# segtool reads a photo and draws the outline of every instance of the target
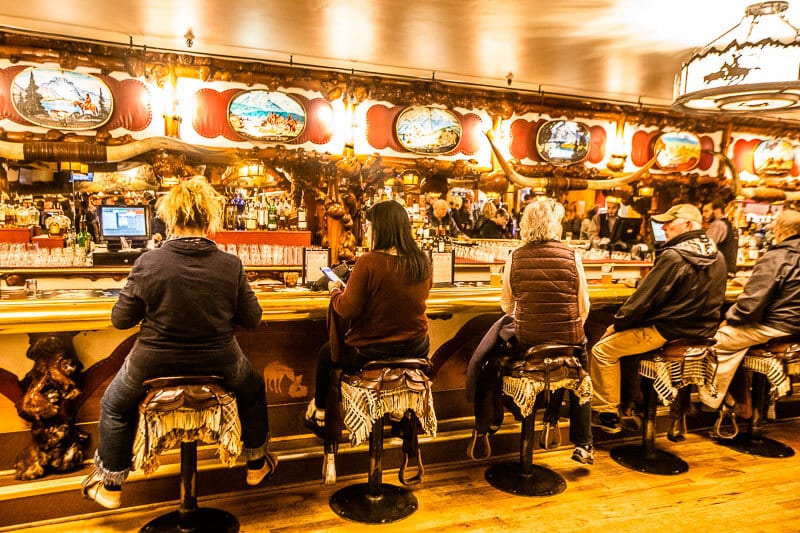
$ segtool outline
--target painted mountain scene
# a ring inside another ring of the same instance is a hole
[[[106,123],[109,119],[113,110],[113,97],[108,86],[97,77],[73,71],[33,67],[20,72],[14,79],[11,86],[12,103],[17,112],[25,119],[38,126],[70,130],[86,130],[96,128]]]
[[[395,128],[398,141],[404,148],[412,152],[423,154],[443,154],[453,151],[459,144],[462,133],[461,123],[456,115],[447,109],[442,109],[430,106],[412,106],[401,112],[396,121]]]
[[[228,119],[231,126],[236,133],[246,138],[257,140],[277,142],[288,141],[296,138],[302,134],[306,123],[306,111],[298,100],[285,93],[260,90],[251,90],[239,93],[230,102],[228,113]]]

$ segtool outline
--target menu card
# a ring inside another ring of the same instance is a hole
[[[303,283],[309,283],[315,281],[322,276],[321,267],[325,267],[330,266],[330,248],[303,248]]]
[[[455,263],[453,251],[441,252],[431,251],[431,258],[433,274],[433,284],[441,286],[444,285],[452,285],[454,282],[454,265]]]

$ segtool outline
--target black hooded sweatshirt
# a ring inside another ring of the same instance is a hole
[[[726,288],[727,272],[725,260],[713,241],[701,230],[691,230],[675,237],[661,247],[652,270],[643,280],[632,296],[624,303],[615,316],[614,327],[616,331],[650,326],[654,326],[662,336],[668,340],[686,337],[713,337],[719,326]]]

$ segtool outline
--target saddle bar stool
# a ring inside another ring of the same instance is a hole
[[[241,452],[241,428],[235,396],[223,387],[223,378],[219,376],[177,376],[152,379],[145,382],[148,392],[139,406],[139,422],[134,444],[134,469],[149,474],[158,468],[160,454],[181,442],[180,505],[178,510],[157,517],[141,528],[140,532],[153,533],[159,532],[234,533],[239,531],[239,521],[231,514],[223,510],[198,506],[196,490],[197,470],[197,442],[216,443],[221,462],[232,467]]]
[[[407,489],[382,482],[383,433],[385,417],[401,417],[403,424],[403,460],[398,477],[405,486],[421,482],[424,471],[417,439],[418,426],[427,434],[435,437],[437,426],[430,380],[426,373],[430,368],[429,359],[413,358],[408,359],[373,360],[366,363],[357,374],[342,374],[340,388],[344,425],[349,430],[351,444],[355,447],[369,437],[369,459],[368,482],[343,487],[331,496],[328,504],[337,515],[353,521],[372,524],[389,523],[405,518],[417,510],[418,502],[415,496]],[[411,455],[417,456],[418,473],[407,479],[405,474]]]
[[[519,460],[495,463],[486,470],[485,478],[493,487],[508,493],[525,496],[547,496],[562,493],[566,488],[566,481],[561,475],[546,467],[533,464],[536,404],[537,395],[543,391],[548,405],[551,392],[567,388],[575,391],[583,403],[591,400],[592,393],[591,380],[581,366],[577,354],[585,353],[585,345],[543,344],[529,348],[522,359],[508,358],[500,362],[499,376],[502,381],[503,394],[512,399],[520,411],[522,421]],[[548,448],[549,437],[545,436],[542,440]]]
[[[642,426],[642,443],[638,445],[625,445],[612,448],[610,455],[618,463],[630,469],[646,473],[661,475],[677,475],[687,472],[689,468],[687,463],[674,454],[655,448],[655,428],[657,409],[659,399],[665,405],[670,405],[684,395],[685,388],[691,385],[706,385],[713,384],[717,364],[716,353],[712,346],[717,342],[712,338],[683,338],[669,341],[660,348],[643,355],[639,362],[639,372],[644,400],[645,417]]]
[[[747,423],[747,431],[739,433],[734,414],[730,413],[733,424],[733,433],[729,435],[721,435],[720,428],[728,411],[726,407],[721,408],[719,418],[715,426],[715,432],[720,438],[718,442],[739,452],[768,458],[785,458],[794,456],[794,451],[790,446],[765,436],[764,431],[769,405],[780,397],[791,393],[791,377],[800,375],[800,335],[789,335],[770,339],[767,343],[753,346],[747,352],[737,372],[749,372],[752,376],[752,414]]]

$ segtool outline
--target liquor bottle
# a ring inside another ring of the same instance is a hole
[[[232,200],[233,207],[234,225],[234,229],[239,230],[245,230],[244,210],[245,212],[245,201],[240,193],[236,193],[236,194]]]
[[[297,216],[298,220],[297,225],[298,230],[303,231],[307,231],[307,216],[304,201],[302,194],[297,210]]]
[[[224,228],[227,230],[236,230],[236,208],[233,202],[233,196],[231,196],[225,205],[224,216]]]
[[[437,240],[436,244],[438,252],[444,252],[446,245],[446,232],[444,226],[440,226],[438,231]]]
[[[259,200],[256,205],[256,216],[258,229],[265,230],[267,225],[267,214],[266,205],[262,196]]]
[[[288,202],[284,196],[280,202],[278,208],[277,217],[278,215],[278,229],[283,230],[288,230],[288,219],[289,207]]]
[[[450,236],[447,232],[444,227],[442,227],[444,246],[444,251],[448,251],[452,250],[453,246],[452,245],[452,241]]]
[[[83,248],[87,253],[91,251],[91,247],[92,239],[87,229],[86,218],[84,214],[80,219],[78,232],[76,233],[75,240],[76,244],[79,248]]]
[[[278,218],[277,213],[277,208],[271,199],[268,207],[267,230],[270,231],[276,231],[277,229]]]
[[[245,218],[245,229],[249,231],[254,231],[258,229],[257,209],[256,206],[255,201],[247,201],[247,208]]]

